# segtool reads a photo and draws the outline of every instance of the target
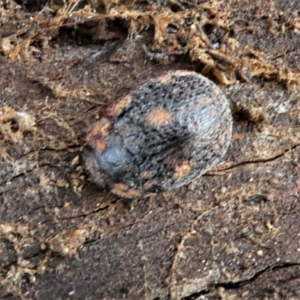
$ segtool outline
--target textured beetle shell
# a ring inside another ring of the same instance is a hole
[[[198,177],[217,164],[224,155],[230,143],[232,128],[232,117],[228,101],[220,89],[208,79],[194,72],[186,71],[171,71],[156,77],[152,78],[132,91],[109,107],[106,113],[107,117],[94,124],[87,133],[87,148],[84,155],[86,166],[96,183],[103,187],[109,187],[113,193],[125,197],[145,196],[149,194],[170,190],[190,182]]]

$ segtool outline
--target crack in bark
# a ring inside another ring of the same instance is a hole
[[[269,266],[257,272],[251,277],[247,279],[239,281],[233,282],[226,282],[220,283],[213,285],[213,287],[198,292],[183,298],[181,299],[184,300],[191,300],[196,298],[197,297],[211,293],[214,290],[221,287],[225,289],[226,290],[231,290],[238,289],[243,286],[253,282],[259,278],[260,276],[269,271],[280,269],[288,268],[298,266],[300,266],[300,263],[293,263],[283,262],[283,263],[271,266]]]
[[[214,172],[212,171],[211,171],[201,176],[205,177],[208,176],[206,177],[218,176],[217,172],[218,173],[224,171],[229,171],[239,167],[252,164],[263,163],[273,162],[282,157],[283,157],[292,150],[293,150],[300,146],[300,144],[296,144],[287,149],[283,152],[282,153],[266,159],[259,159],[255,160],[243,161],[234,165],[230,166],[226,168],[219,169]]]

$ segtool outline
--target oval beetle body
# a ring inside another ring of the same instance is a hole
[[[106,112],[107,116],[96,123],[88,130],[87,137],[88,147],[84,155],[85,163],[95,182],[102,187],[107,187],[114,193],[123,197],[145,196],[154,193],[170,190],[188,183],[195,179],[217,164],[224,155],[230,143],[232,131],[232,117],[228,101],[222,91],[212,82],[203,76],[191,71],[170,71],[159,76],[150,79],[111,105]]]

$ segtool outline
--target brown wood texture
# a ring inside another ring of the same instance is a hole
[[[187,299],[300,299],[300,103],[299,99],[300,17],[300,2],[289,0],[228,0],[220,1],[148,0],[124,1],[120,0],[60,1],[0,1],[0,299],[33,299]],[[85,143],[85,134],[90,125],[102,116],[107,105],[154,74],[173,69],[194,70],[207,76],[220,86],[230,100],[234,123],[231,146],[222,163],[194,182],[179,189],[145,198],[123,199],[96,188],[83,166],[81,154]]]

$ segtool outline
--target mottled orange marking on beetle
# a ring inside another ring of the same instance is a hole
[[[135,197],[140,195],[139,191],[128,187],[125,184],[121,183],[115,183],[113,187],[112,192],[122,197]]]
[[[189,173],[192,167],[192,165],[190,161],[186,160],[187,161],[183,161],[180,165],[176,166],[175,171],[175,177],[178,179],[182,178],[184,176],[188,173]]]
[[[181,70],[177,71],[176,70],[176,75],[179,76],[191,76],[191,72],[186,70],[180,71]]]
[[[195,104],[199,105],[200,104],[202,106],[211,104],[211,99],[209,98],[199,98],[196,102],[195,100]]]
[[[87,168],[92,171],[94,171],[94,163],[92,159],[86,159],[85,162],[86,168]]]
[[[144,171],[141,173],[141,177],[145,179],[145,178],[149,178],[151,174],[149,171]]]
[[[220,148],[220,144],[221,146],[229,137],[227,136],[227,132],[226,132],[222,134],[218,137],[218,139],[213,143],[212,147],[214,150],[218,150]]]
[[[148,181],[144,183],[144,187],[147,189],[149,189],[153,187],[153,181]]]
[[[218,138],[217,142],[220,143],[224,143],[227,138],[226,133],[223,134],[218,137]]]
[[[106,143],[102,140],[100,140],[96,142],[95,145],[95,149],[101,152],[101,151],[105,150],[106,146]]]
[[[171,76],[169,75],[170,76],[165,76],[161,78],[160,82],[165,85],[169,84],[169,83],[171,80]]]
[[[214,150],[218,150],[220,148],[220,144],[219,146],[218,142],[216,142],[212,144],[212,149]]]
[[[93,126],[91,128],[88,132],[87,135],[87,141],[90,142],[96,141],[96,140],[105,138],[108,134],[110,129],[111,124],[109,120],[105,118],[103,118]]]
[[[148,114],[147,119],[148,124],[157,126],[168,123],[171,119],[172,118],[172,114],[162,108],[159,108],[152,111]]]
[[[131,102],[132,98],[130,95],[126,96],[127,97],[122,98],[115,103],[111,106],[108,108],[107,112],[109,116],[117,116],[121,114],[123,110],[126,106],[128,104]]]

